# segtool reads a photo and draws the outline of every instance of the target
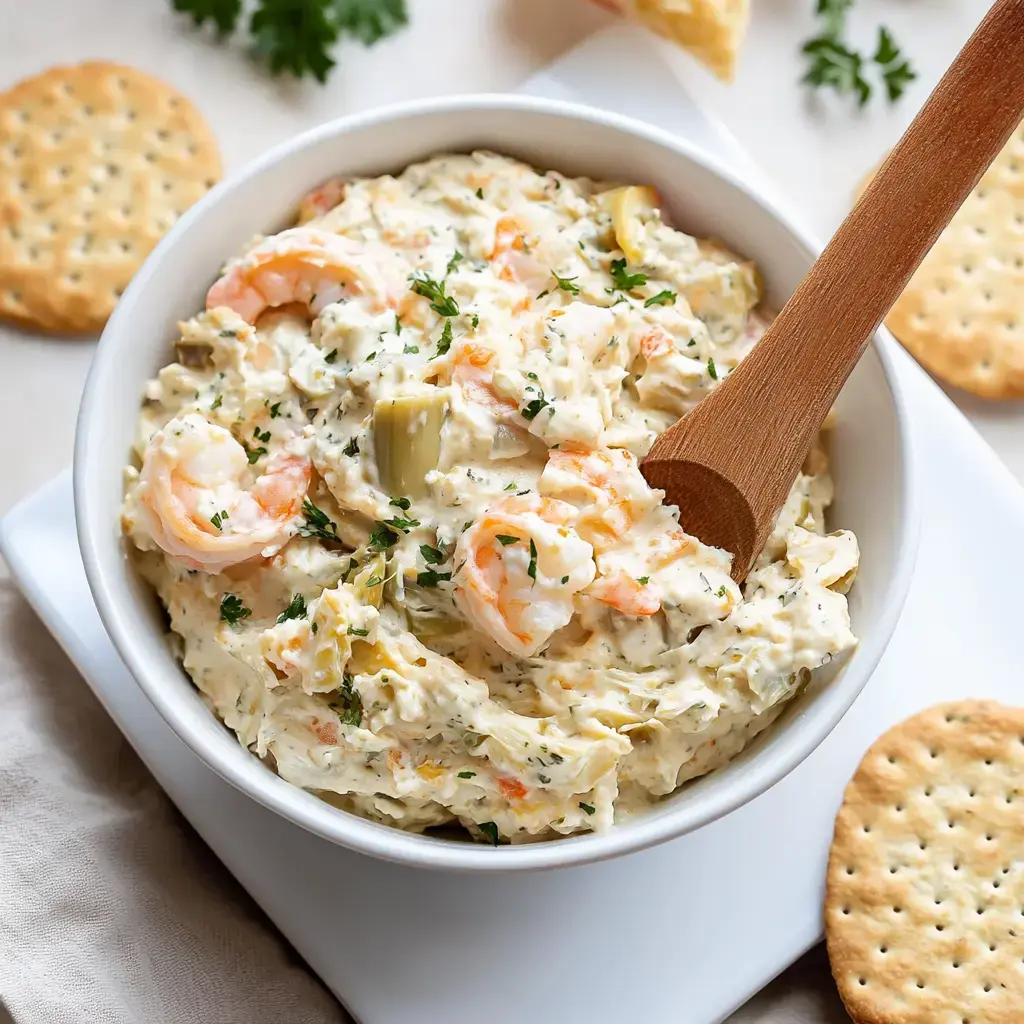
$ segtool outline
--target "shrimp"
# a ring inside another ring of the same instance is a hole
[[[459,385],[467,400],[485,407],[499,419],[506,418],[517,411],[517,403],[512,399],[503,397],[496,392],[492,384],[496,358],[496,354],[485,346],[472,342],[463,342],[454,353],[452,377],[453,382]]]
[[[256,556],[272,556],[295,534],[312,469],[308,457],[286,450],[274,454],[248,491],[239,484],[249,465],[247,452],[231,433],[194,413],[172,420],[152,437],[145,452],[137,492],[143,523],[158,546],[190,568],[215,573]]]
[[[574,595],[592,582],[596,571],[592,546],[580,538],[571,526],[577,511],[570,504],[530,494],[501,500],[460,536],[455,552],[456,576],[455,601],[469,621],[511,654],[526,658],[536,653],[556,630],[569,623],[574,612]]]
[[[529,254],[525,231],[520,222],[513,215],[505,215],[498,220],[495,226],[495,240],[489,257],[499,277],[503,280],[524,285],[532,294],[541,291],[552,281],[550,270]]]
[[[327,305],[352,294],[367,295],[376,313],[394,306],[399,289],[403,289],[396,268],[390,266],[384,251],[372,253],[366,245],[343,236],[308,227],[296,227],[266,238],[230,267],[208,291],[206,308],[229,307],[250,323],[254,323],[267,308],[300,302],[316,315]]]
[[[641,582],[622,571],[617,571],[606,576],[597,576],[585,593],[625,614],[636,616],[651,616],[661,609],[661,601],[653,587],[649,584]]]
[[[299,224],[304,224],[309,221],[323,216],[342,202],[345,197],[346,183],[341,179],[335,178],[326,181],[316,188],[310,191],[301,201],[298,219]]]

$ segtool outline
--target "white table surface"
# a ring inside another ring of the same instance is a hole
[[[370,51],[347,44],[339,55],[340,66],[327,87],[269,80],[251,67],[242,54],[210,45],[171,15],[168,0],[0,0],[0,89],[47,66],[90,58],[122,59],[165,78],[190,95],[206,114],[221,142],[228,171],[294,132],[340,115],[415,96],[510,89],[607,21],[607,16],[584,0],[409,0],[412,27]],[[799,42],[811,32],[813,0],[756,0],[753,22],[736,83],[726,89],[680,54],[671,63],[690,91],[725,122],[785,197],[799,197],[801,219],[823,237],[842,219],[853,186],[894,141],[988,5],[984,0],[915,0],[899,6],[877,0],[860,0],[850,17],[853,33],[865,46],[883,18],[912,57],[921,75],[902,102],[891,110],[878,101],[859,113],[845,102],[806,96],[796,82],[800,72]],[[93,339],[50,339],[0,326],[0,449],[5,455],[0,481],[0,514],[70,462],[77,405],[94,344]],[[841,1020],[819,953],[802,962],[737,1017],[744,1021]],[[1017,438],[1024,421],[1023,404],[988,405],[961,394],[952,395],[1018,477],[1024,483],[1024,446]]]

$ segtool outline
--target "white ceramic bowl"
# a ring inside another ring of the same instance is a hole
[[[170,359],[176,321],[198,310],[221,264],[257,232],[280,230],[304,193],[331,175],[372,175],[395,171],[432,154],[483,147],[519,157],[542,168],[656,186],[667,203],[670,221],[691,234],[716,236],[758,264],[776,308],[786,299],[812,262],[814,248],[777,211],[724,167],[678,138],[634,121],[575,105],[510,96],[480,96],[411,103],[329,123],[282,144],[217,187],[178,222],[136,275],[103,334],[88,381],[79,418],[75,463],[75,502],[80,542],[90,586],[109,635],[145,693],[181,739],[216,772],[260,803],[312,832],[352,849],[411,865],[479,870],[536,868],[583,863],[637,850],[699,828],[755,797],[787,774],[823,740],[858,695],[891,636],[909,584],[915,536],[906,417],[883,340],[870,347],[840,398],[833,456],[838,494],[831,521],[857,532],[863,560],[849,606],[860,646],[835,678],[822,681],[795,700],[778,721],[729,765],[688,785],[638,818],[605,833],[503,848],[408,834],[338,810],[268,771],[208,710],[166,643],[162,615],[148,587],[130,570],[119,528],[123,476],[144,382]]]

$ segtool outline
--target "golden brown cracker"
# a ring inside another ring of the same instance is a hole
[[[53,68],[0,94],[0,316],[53,331],[90,332],[101,328],[139,265],[175,220],[219,179],[222,165],[216,141],[201,115],[184,96],[162,82],[129,67],[102,61]]]
[[[825,909],[826,938],[832,971],[849,1014],[859,1024],[1007,1024],[1024,1020],[1024,711],[989,701],[965,701],[934,706],[887,731],[868,751],[847,788],[837,819],[827,874]]]
[[[942,380],[989,399],[1024,398],[1024,123],[1021,124],[939,239],[887,317],[886,326],[923,365]]]

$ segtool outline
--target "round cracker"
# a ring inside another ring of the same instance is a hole
[[[887,731],[869,750],[847,788],[837,819],[828,867],[825,906],[826,937],[832,971],[849,1014],[859,1024],[1007,1024],[1024,1020],[1024,711],[989,701],[965,701],[934,706]]]
[[[989,399],[1024,398],[1024,123],[1021,124],[938,240],[886,318],[886,326],[922,364],[940,379]]]
[[[91,332],[102,327],[128,282],[159,239],[187,207],[203,195],[221,176],[221,160],[216,141],[201,115],[184,96],[164,83],[127,66],[103,62],[89,62],[74,66],[53,68],[0,94],[0,316],[53,331]]]

